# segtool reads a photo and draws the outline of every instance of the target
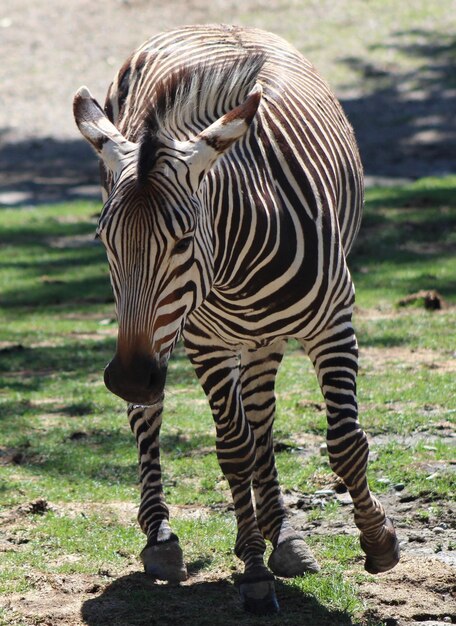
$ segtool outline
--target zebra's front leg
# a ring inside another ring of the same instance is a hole
[[[370,492],[366,475],[369,450],[367,438],[358,421],[358,411],[356,393],[356,382],[358,358],[357,340],[351,323],[346,321],[321,334],[312,341],[302,342],[315,367],[326,405],[328,426],[327,433],[327,442],[330,465],[333,470],[344,482],[353,500],[355,523],[361,532],[360,539],[361,546],[366,555],[365,568],[369,573],[377,574],[393,568],[399,562],[399,545],[392,521],[387,517],[381,504]]]
[[[128,417],[131,428],[136,438],[138,448],[141,490],[141,499],[138,516],[138,520],[141,528],[147,537],[147,543],[140,556],[144,566],[145,573],[155,578],[172,582],[179,582],[187,579],[187,572],[178,538],[172,531],[169,524],[169,511],[164,498],[161,475],[159,437],[162,420],[163,404],[160,402],[151,406],[129,405],[128,410]]]
[[[301,533],[297,532],[290,523],[283,501],[275,461],[273,442],[273,428],[276,401],[274,392],[276,375],[286,347],[286,341],[281,340],[254,350],[243,350],[241,358],[242,399],[247,418],[254,433],[256,450],[256,459],[253,483],[258,524],[264,538],[271,541],[274,548],[267,564],[275,574],[284,577],[292,577],[319,571],[319,566]]]
[[[256,457],[254,436],[243,407],[241,393],[239,359],[237,354],[224,348],[216,349],[205,335],[194,336],[187,331],[185,338],[186,349],[211,405],[216,427],[216,452],[221,469],[229,484],[233,500],[237,524],[237,536],[235,546],[235,554],[245,563],[245,571],[239,582],[239,589],[244,608],[248,611],[257,614],[277,613],[279,609],[274,586],[274,578],[264,563],[265,541],[259,529],[252,500],[252,482]],[[206,342],[210,345],[203,352],[203,347]]]
[[[274,578],[264,563],[265,541],[259,529],[252,501],[252,480],[255,463],[255,448],[254,437],[247,421],[243,415],[234,428],[222,422],[217,423],[217,454],[221,469],[228,481],[233,499],[237,524],[237,536],[235,546],[235,554],[245,563],[245,571],[239,583],[239,590],[244,607],[247,611],[257,614],[265,614],[278,612],[279,608],[275,593]]]

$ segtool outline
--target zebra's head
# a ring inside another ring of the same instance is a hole
[[[103,242],[107,253],[119,327],[116,354],[105,370],[105,385],[115,394],[132,403],[149,404],[156,402],[163,393],[168,359],[179,337],[189,313],[200,305],[210,290],[214,276],[214,242],[210,208],[202,188],[205,177],[231,145],[245,134],[257,110],[263,92],[258,83],[239,105],[186,140],[178,140],[151,124],[146,124],[137,141],[130,141],[118,131],[85,86],[76,93],[74,100],[74,114],[79,129],[98,154],[111,181],[110,192],[99,219],[97,234]]]

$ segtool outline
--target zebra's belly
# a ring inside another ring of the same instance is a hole
[[[288,301],[284,298],[278,299],[272,291],[269,302],[263,297],[261,307],[249,300],[231,299],[212,292],[202,305],[190,315],[187,326],[193,326],[214,339],[228,346],[237,347],[245,346],[254,347],[265,345],[279,338],[307,338],[321,332],[330,324],[340,310],[351,310],[354,299],[353,285],[347,270],[343,281],[328,286],[327,284],[315,284],[312,289],[299,298],[291,285]]]

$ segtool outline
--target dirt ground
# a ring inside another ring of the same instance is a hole
[[[392,572],[374,577],[360,585],[360,592],[367,606],[363,619],[382,620],[386,626],[443,626],[449,623],[456,623],[456,517],[454,509],[445,503],[415,498],[405,492],[392,489],[380,499],[395,522],[401,544],[401,562]],[[17,593],[0,600],[0,605],[7,609],[11,626],[32,626],[39,623],[48,626],[107,626],[113,624],[128,626],[129,622],[116,621],[128,608],[125,597],[139,590],[157,593],[157,586],[141,574],[139,561],[127,557],[121,572],[100,571],[97,575],[73,574],[35,574],[32,569],[27,581],[33,584],[33,591]],[[295,526],[307,535],[357,534],[353,523],[351,502],[347,494],[304,496],[298,493],[286,492],[285,499]],[[86,514],[92,509],[98,514],[105,512],[107,518],[117,517],[124,524],[135,524],[136,504],[119,503],[85,505],[44,503],[39,502],[19,507],[0,516],[0,526],[4,539],[0,543],[0,550],[21,550],[21,537],[41,507],[45,507],[67,516]],[[235,591],[228,588],[226,572],[208,574],[203,571],[191,573],[189,580],[182,584],[179,592],[184,600],[186,592],[210,584],[213,589],[219,587],[222,602],[237,602]],[[324,506],[330,499],[337,499],[341,505],[337,515],[308,521],[307,513],[316,506]],[[172,518],[186,517],[203,518],[212,513],[211,509],[173,506],[171,510]],[[430,511],[429,518],[424,522],[418,511]],[[437,520],[432,512],[436,506],[443,508]],[[454,436],[454,427],[447,424],[447,437]],[[360,575],[363,571],[361,560],[354,571]],[[147,618],[148,609],[145,605],[143,618]],[[429,433],[420,434],[429,441]],[[281,601],[281,586],[277,593]],[[151,624],[159,624],[151,617]]]
[[[241,3],[231,0],[79,0],[73,3],[62,0],[15,0],[0,6],[0,53],[4,61],[0,69],[0,205],[20,205],[81,197],[99,198],[96,161],[77,131],[72,116],[72,97],[80,84],[87,84],[97,99],[103,101],[109,82],[128,54],[154,33],[183,24],[220,22],[254,26],[273,31],[289,40],[311,60],[329,82],[340,99],[357,135],[368,181],[412,179],[426,175],[438,175],[456,171],[456,79],[454,57],[456,22],[456,0],[408,0],[398,3],[393,0],[245,0]]]

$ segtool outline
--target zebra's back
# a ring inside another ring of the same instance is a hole
[[[264,54],[266,61],[258,77],[264,88],[263,111],[268,110],[276,125],[270,132],[280,143],[284,129],[295,129],[287,137],[294,154],[300,154],[305,162],[306,175],[313,190],[331,201],[338,212],[340,229],[345,252],[349,251],[359,227],[363,202],[363,185],[362,168],[353,131],[340,106],[326,83],[319,75],[312,64],[287,42],[274,34],[257,29],[218,25],[201,25],[184,27],[155,35],[136,50],[125,62],[112,83],[106,101],[106,109],[109,117],[128,139],[136,140],[148,111],[154,104],[161,86],[183,67],[193,71],[202,65],[208,68],[223,65],[249,55]],[[224,112],[216,111],[213,118]]]

